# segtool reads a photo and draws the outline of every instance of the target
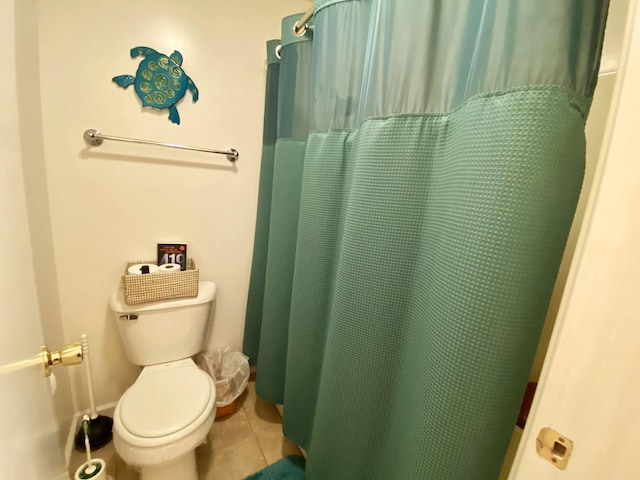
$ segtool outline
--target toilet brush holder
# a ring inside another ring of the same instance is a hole
[[[106,464],[101,458],[94,458],[82,464],[76,471],[74,475],[74,480],[108,480],[111,478],[106,475]]]
[[[89,435],[90,423],[90,419],[88,415],[84,415],[82,425],[83,425],[82,430],[84,434],[84,443],[87,459],[76,471],[74,475],[74,480],[111,480],[106,473],[106,464],[102,459],[96,458],[92,458],[91,453],[91,448]]]

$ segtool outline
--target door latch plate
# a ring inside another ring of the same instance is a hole
[[[556,467],[562,470],[566,467],[568,460],[573,448],[573,442],[565,436],[548,427],[545,427],[540,430],[536,440],[536,448],[538,455],[548,461]]]

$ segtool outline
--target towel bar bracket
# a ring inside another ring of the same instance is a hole
[[[85,143],[86,143],[91,146],[98,146],[102,145],[103,141],[103,139],[96,136],[96,134],[100,133],[96,130],[92,129],[89,129],[84,132],[83,136]]]

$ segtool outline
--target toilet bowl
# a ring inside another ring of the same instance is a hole
[[[198,368],[191,358],[168,363],[146,367],[135,382],[120,399],[114,412],[114,442],[116,450],[127,464],[140,470],[141,480],[167,480],[172,479],[197,480],[195,448],[205,440],[215,418],[215,386],[210,376]]]
[[[217,289],[213,282],[200,282],[198,297],[177,299],[131,306],[125,304],[121,288],[111,297],[110,306],[115,316],[128,359],[133,363],[144,367],[139,376],[118,401],[114,414],[114,444],[116,451],[128,465],[140,471],[140,480],[198,480],[195,448],[205,441],[215,418],[216,392],[212,378],[198,367],[191,357],[199,352],[206,336],[211,307]]]

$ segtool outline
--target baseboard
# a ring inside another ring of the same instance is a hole
[[[74,439],[80,427],[82,417],[86,414],[90,414],[90,410],[86,409],[75,413],[70,423],[70,426],[65,447],[65,459],[67,470],[69,467],[71,454],[74,448]],[[103,412],[114,409],[118,402],[112,402],[106,404],[100,405],[96,407],[96,413]]]

